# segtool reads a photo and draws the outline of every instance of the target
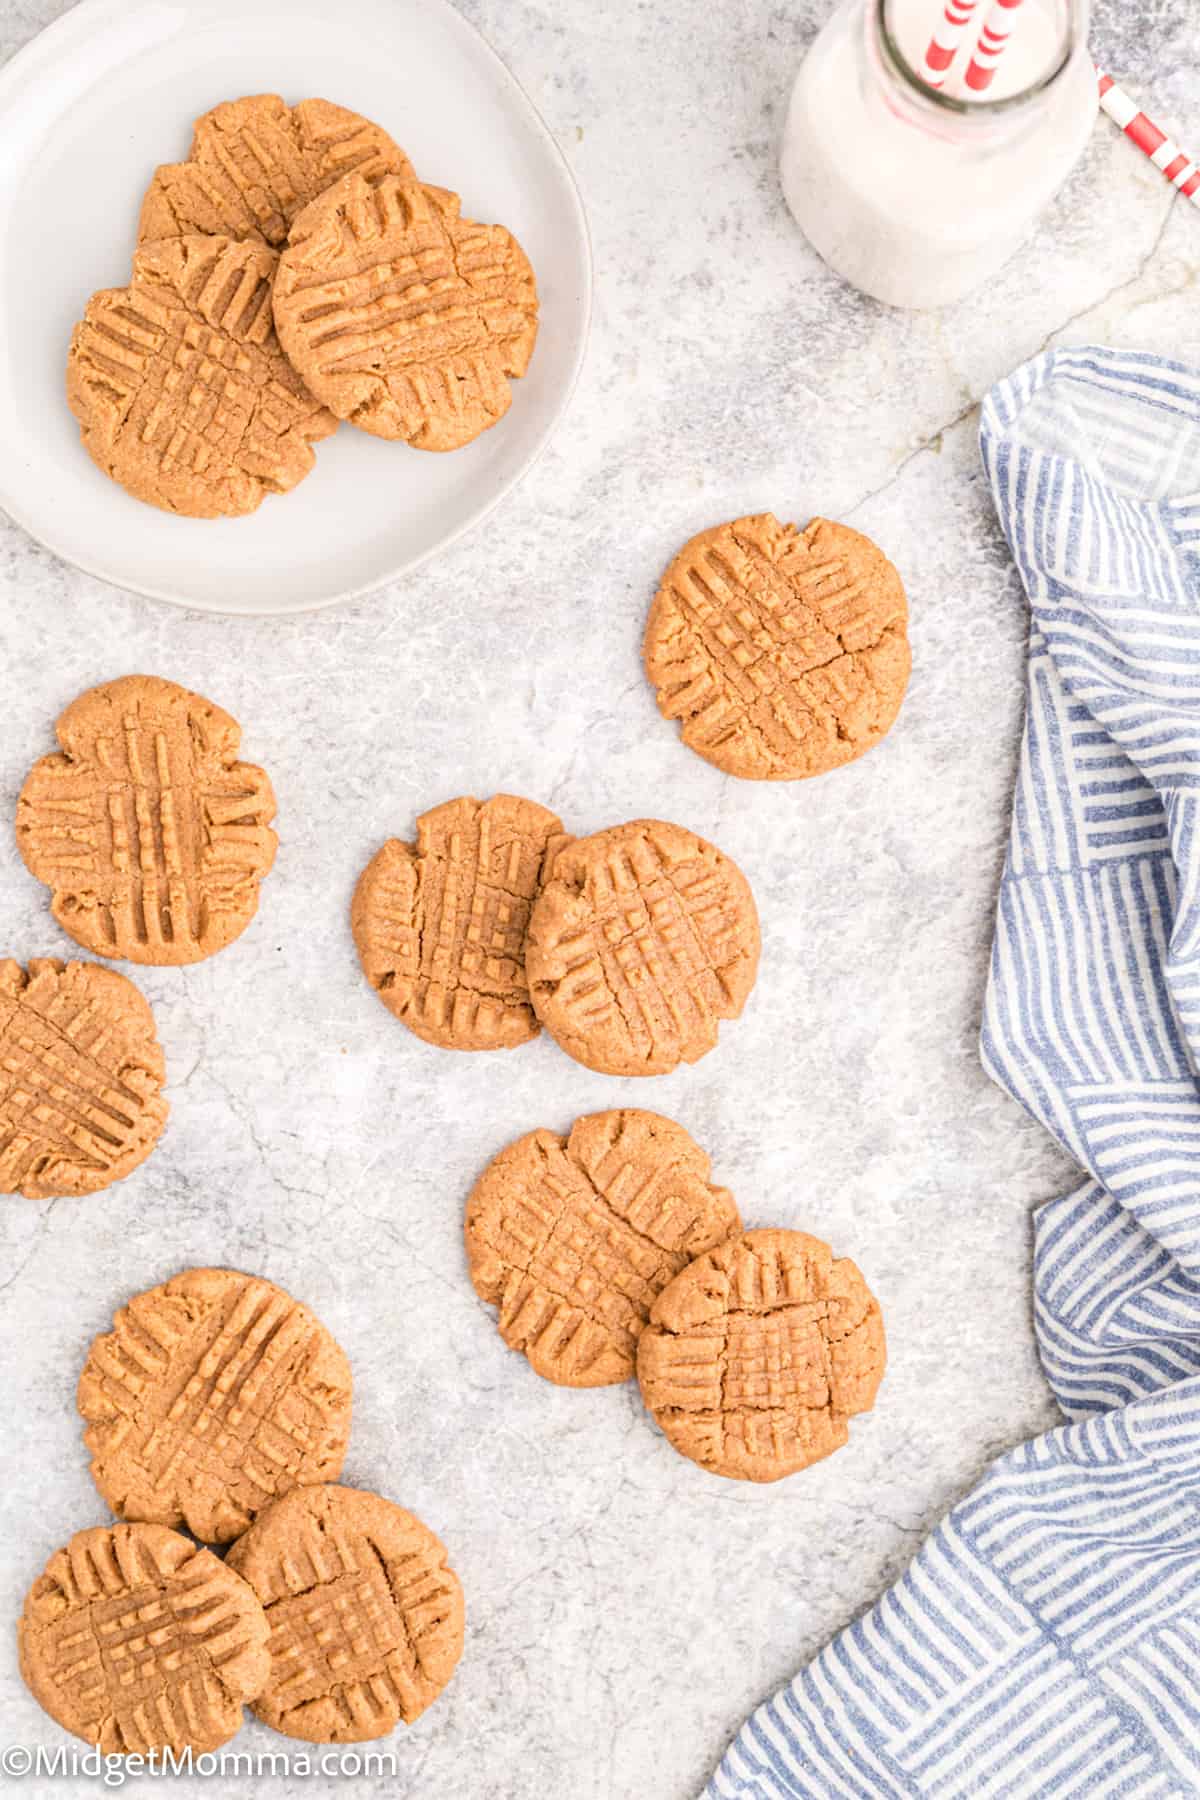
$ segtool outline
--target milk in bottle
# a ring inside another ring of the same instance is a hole
[[[1013,10],[1011,35],[989,87],[979,94],[966,85],[970,38],[941,90],[928,85],[921,73],[926,47],[942,15],[944,0],[842,0],[801,65],[791,97],[781,158],[783,190],[796,220],[824,259],[852,285],[899,308],[932,308],[954,301],[981,285],[1014,253],[1082,153],[1097,114],[1097,79],[1087,48],[1088,0],[1024,0]],[[975,36],[989,0],[979,0]]]

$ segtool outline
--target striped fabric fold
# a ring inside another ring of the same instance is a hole
[[[938,1528],[895,1587],[744,1724],[710,1783],[706,1800],[878,1800],[913,1795],[949,1800],[1137,1800],[1200,1794],[1200,870],[1200,374],[1149,355],[1088,347],[1044,354],[995,388],[983,406],[983,463],[1031,608],[1026,720],[1007,861],[1001,887],[981,1046],[986,1070],[1076,1157],[1088,1179],[1035,1215],[1035,1319],[1042,1364],[1068,1423],[1002,1457]]]

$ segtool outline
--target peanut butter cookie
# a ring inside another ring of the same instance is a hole
[[[262,1688],[270,1673],[267,1618],[249,1585],[211,1552],[157,1524],[122,1524],[80,1531],[52,1557],[27,1596],[17,1631],[21,1672],[33,1696],[61,1726],[109,1754],[211,1752],[229,1740],[242,1724],[243,1708]]]
[[[468,797],[447,802],[419,818],[416,844],[389,839],[367,866],[358,883],[352,906],[352,931],[365,974],[388,1009],[422,1040],[446,1049],[483,1050],[512,1047],[536,1036],[538,1026],[529,998],[524,959],[528,915],[549,864],[566,841],[560,820],[545,807],[502,793],[483,803]]]
[[[96,1487],[114,1513],[127,1519],[182,1527],[209,1543],[226,1543],[239,1536],[272,1500],[293,1487],[337,1478],[344,1458],[351,1420],[351,1375],[348,1361],[331,1335],[307,1308],[265,1280],[222,1269],[198,1268],[136,1296],[114,1316],[114,1330],[94,1341],[80,1378],[77,1398]]]
[[[639,1342],[637,1372],[645,1403],[675,1449],[713,1473],[736,1479],[772,1482],[822,1459],[848,1442],[847,1419],[871,1408],[886,1365],[885,1337],[879,1307],[852,1260],[833,1258],[828,1245],[802,1232],[767,1228],[733,1238],[690,1263],[657,1298]]]
[[[711,844],[678,825],[642,819],[574,841],[560,852],[532,911],[526,946],[526,970],[536,1016],[568,1053],[590,1068],[613,1075],[655,1075],[699,1058],[716,1046],[719,1021],[738,1017],[755,981],[760,948],[758,917],[750,887],[738,867]]]
[[[643,643],[644,662],[664,717],[680,720],[683,742],[724,772],[749,779],[788,780],[814,776],[861,756],[887,733],[900,710],[910,671],[906,598],[898,572],[872,541],[844,525],[815,518],[802,533],[765,513],[727,523],[693,537],[670,565],[651,609]]]
[[[237,242],[227,237],[194,235],[145,245],[136,252],[129,286],[94,293],[74,331],[68,356],[67,395],[88,453],[103,472],[140,500],[174,513],[202,519],[253,513],[266,495],[287,493],[315,466],[312,445],[336,429],[336,419],[309,394],[279,346],[272,323],[271,290],[277,255],[265,245]]]
[[[336,415],[374,434],[435,452],[463,447],[498,420],[511,404],[509,380],[525,373],[536,339],[538,310],[534,274],[516,239],[501,226],[480,224],[459,216],[457,200],[393,175],[372,183],[355,173],[327,190],[295,218],[273,288],[278,338],[310,391]]]
[[[91,1194],[128,1175],[148,1157],[165,1126],[168,1108],[162,1093],[166,1070],[150,1007],[135,986],[115,971],[95,965],[43,959],[30,961],[26,972],[13,960],[0,961],[0,1192],[40,1199]]]
[[[241,731],[236,721],[205,698],[154,676],[129,676],[87,691],[56,722],[61,751],[36,763],[18,799],[16,836],[29,872],[52,889],[54,918],[78,943],[98,954],[145,964],[172,965],[196,962],[227,946],[247,927],[257,910],[259,883],[273,865],[277,839],[270,826],[276,803],[264,770],[237,760]]]
[[[384,130],[359,115],[322,99],[307,99],[290,108],[278,94],[262,94],[222,103],[197,119],[187,161],[158,167],[143,201],[138,231],[139,243],[202,233],[282,245],[295,214],[337,180],[354,170],[369,178],[391,173],[414,179],[409,159]]]
[[[531,1131],[500,1152],[481,1176],[468,1201],[464,1231],[471,1277],[479,1297],[499,1308],[498,1326],[507,1345],[524,1353],[538,1374],[563,1386],[588,1387],[624,1381],[634,1374],[637,1341],[656,1296],[689,1260],[742,1228],[732,1194],[709,1183],[710,1158],[678,1123],[651,1112],[620,1109],[579,1118],[565,1139],[547,1130]]]
[[[351,1743],[377,1738],[418,1718],[448,1683],[462,1651],[464,1624],[462,1589],[439,1540],[415,1516],[376,1494],[337,1486],[299,1487],[273,1504],[229,1552],[227,1565],[248,1581],[267,1612],[272,1674],[253,1705],[257,1716],[277,1731],[313,1742]]]

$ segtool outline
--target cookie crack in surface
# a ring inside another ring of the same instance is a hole
[[[643,656],[663,715],[679,721],[685,742],[730,773],[757,779],[793,779],[850,760],[884,735],[899,706],[907,676],[906,604],[896,572],[873,544],[847,528],[816,519],[803,534],[764,515],[711,529],[686,544],[665,573],[647,625]]]
[[[806,609],[815,613],[821,626],[835,638],[841,653],[851,655],[875,648],[886,632],[895,629],[894,621],[887,621],[879,627],[869,643],[857,645],[852,651],[845,641],[844,628],[830,621],[822,602],[826,597],[814,591],[811,595],[791,576],[781,574],[777,566],[769,561],[758,546],[739,536],[735,529],[730,533],[750,562],[763,573],[773,572],[783,580],[793,595]],[[846,561],[834,554],[827,565],[837,576],[846,577]],[[827,661],[836,660],[836,655],[808,665],[810,669],[821,667]],[[861,587],[856,588],[851,577],[849,585],[856,598],[861,595]],[[845,590],[839,590],[836,598],[843,599]],[[789,639],[783,638],[780,643],[786,645]]]

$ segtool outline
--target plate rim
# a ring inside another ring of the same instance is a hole
[[[517,470],[450,531],[425,550],[395,565],[381,576],[318,599],[267,611],[258,607],[229,610],[150,585],[117,578],[86,558],[66,553],[49,535],[32,527],[13,504],[0,473],[0,508],[25,534],[67,566],[122,592],[210,617],[272,619],[307,616],[374,595],[392,583],[407,578],[480,526],[518,489],[541,458],[557,430],[577,390],[590,343],[594,301],[594,253],[589,222],[580,187],[565,154],[532,97],[488,39],[448,0],[418,0],[419,5],[442,13],[456,33],[474,38],[508,95],[517,97],[564,180],[563,187],[578,229],[584,278],[580,335],[568,376],[546,421]],[[78,0],[73,7],[41,29],[0,67],[0,119],[4,101],[30,65],[74,39],[86,42],[94,22],[123,9],[123,0]]]

